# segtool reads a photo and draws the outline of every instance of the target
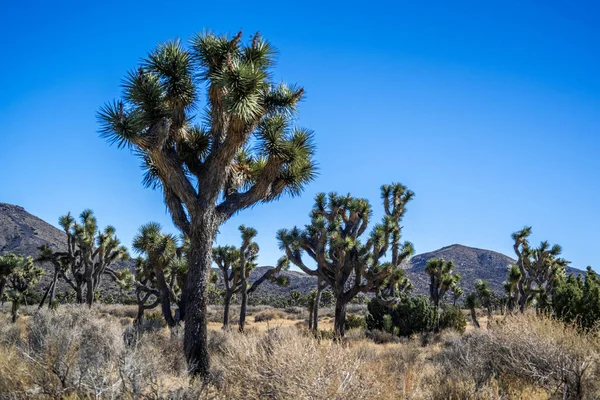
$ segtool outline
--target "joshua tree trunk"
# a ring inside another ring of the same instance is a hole
[[[317,290],[314,302],[312,313],[312,329],[314,333],[318,332],[318,324],[319,306],[321,295],[321,293],[324,287],[320,285],[320,278],[317,286]]]
[[[345,300],[342,295],[341,297],[336,298],[335,312],[334,329],[334,333],[335,337],[340,338],[344,336],[345,332],[346,304]]]
[[[56,308],[56,306],[54,304],[55,297],[56,291],[56,286],[58,275],[59,274],[57,274],[51,288],[49,297],[48,302],[48,308]]]
[[[211,255],[213,242],[218,225],[216,219],[205,216],[204,221],[193,229],[190,236],[189,269],[184,295],[185,313],[185,324],[184,349],[190,372],[193,375],[208,376],[210,361],[207,344],[207,288],[210,278],[210,271],[212,259]]]
[[[51,283],[47,288],[45,291],[43,296],[38,306],[38,310],[40,310],[43,306],[50,291],[53,283]]]
[[[12,323],[16,323],[17,319],[19,315],[18,312],[20,304],[20,300],[17,296],[17,298],[14,298],[12,302],[11,314],[12,318],[11,319]]]
[[[90,278],[86,280],[86,303],[89,309],[90,308],[91,308],[93,304],[94,298],[94,283],[92,278],[90,276]]]
[[[475,308],[470,308],[471,316],[473,324],[476,328],[480,328],[480,325],[477,319],[476,311]]]
[[[76,301],[78,304],[82,304],[84,303],[83,296],[83,290],[82,285],[79,285],[79,283],[76,289],[75,288],[76,296]]]
[[[439,307],[439,303],[437,301],[434,303],[435,321],[434,333],[439,333],[440,329],[440,322]]]
[[[42,308],[47,297],[49,294],[48,303],[48,308],[51,308],[54,300],[55,290],[57,279],[58,279],[59,271],[56,267],[55,269],[53,279],[50,285],[44,294],[44,295],[39,305],[38,309]]]
[[[145,309],[144,304],[138,303],[138,310],[136,318],[134,321],[134,325],[140,327],[143,325]]]
[[[176,322],[173,316],[171,308],[170,294],[169,289],[166,282],[164,271],[159,270],[156,275],[159,287],[160,295],[161,310],[167,324],[171,328],[176,327]]]
[[[247,306],[248,296],[248,292],[246,287],[247,283],[245,278],[242,278],[241,282],[242,286],[241,297],[240,314],[239,323],[239,330],[240,332],[244,332],[246,312]]]
[[[223,321],[223,325],[222,329],[227,330],[229,327],[229,318],[230,304],[232,296],[232,292],[228,291],[224,299],[224,308]]]

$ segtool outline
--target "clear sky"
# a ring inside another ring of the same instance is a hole
[[[128,247],[139,225],[154,220],[174,231],[160,193],[142,188],[139,160],[127,151],[111,147],[98,137],[97,109],[119,95],[121,78],[158,43],[207,29],[222,33],[236,33],[241,27],[247,36],[258,30],[280,50],[275,78],[304,85],[308,96],[300,108],[298,124],[315,130],[321,175],[300,198],[282,200],[242,212],[223,227],[217,242],[239,244],[237,226],[242,223],[257,228],[261,264],[273,264],[280,255],[274,235],[278,229],[306,224],[315,192],[332,190],[369,198],[380,218],[379,186],[396,180],[417,193],[404,219],[404,239],[414,242],[418,254],[455,243],[495,250],[513,256],[510,234],[526,224],[534,226],[534,242],[547,239],[564,247],[564,256],[577,267],[591,265],[600,270],[600,202],[600,6],[591,1],[491,1],[304,2],[162,1],[33,2],[27,1],[4,2],[0,15],[0,150],[0,201],[19,205],[54,225],[61,214],[93,208],[101,225],[112,224]]]

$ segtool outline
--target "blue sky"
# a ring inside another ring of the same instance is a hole
[[[138,158],[107,144],[98,137],[95,113],[102,104],[118,96],[120,80],[157,43],[209,29],[221,33],[261,31],[280,51],[274,78],[303,85],[308,95],[300,108],[298,124],[315,130],[321,175],[300,198],[288,199],[242,212],[223,227],[217,243],[239,243],[237,226],[242,223],[257,228],[261,264],[273,264],[280,255],[275,238],[276,229],[306,224],[314,193],[331,190],[369,198],[380,218],[379,185],[398,180],[417,193],[404,219],[404,239],[412,241],[419,253],[456,243],[495,250],[512,256],[510,234],[526,224],[534,226],[534,242],[547,239],[564,247],[564,256],[577,267],[591,265],[600,270],[598,200],[600,192],[600,30],[597,23],[600,7],[592,2],[513,1],[433,2],[218,2],[148,1],[140,2],[17,2],[4,4],[1,18],[0,165],[0,201],[19,205],[53,224],[64,212],[93,208],[101,225],[112,224],[128,247],[139,225],[152,220],[174,231],[159,193],[142,188]]]

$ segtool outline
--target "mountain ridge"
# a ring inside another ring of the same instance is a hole
[[[416,255],[406,262],[402,267],[414,286],[414,293],[426,294],[429,280],[424,270],[427,261],[432,258],[443,258],[453,261],[456,266],[455,271],[462,275],[461,285],[466,293],[473,290],[476,279],[483,279],[488,280],[492,289],[498,293],[502,293],[503,289],[502,284],[506,277],[508,266],[517,262],[512,258],[496,251],[471,247],[461,244],[453,244],[431,251]],[[39,245],[46,244],[57,250],[66,247],[66,234],[62,231],[45,221],[29,213],[21,206],[4,203],[0,203],[0,255],[8,252],[37,257]],[[264,282],[257,290],[257,295],[264,296],[287,296],[292,289],[304,293],[316,288],[316,278],[298,271],[291,270],[282,272],[289,278],[290,284],[286,287],[282,287],[270,282]],[[250,276],[250,283],[259,278],[270,266],[262,266],[255,269]],[[51,273],[47,273],[38,284],[38,290],[47,286],[51,278]],[[583,271],[568,267],[569,272],[584,273]],[[43,265],[46,270],[50,271],[53,266]],[[121,267],[130,267],[130,263],[122,263]],[[60,284],[59,290],[64,290],[65,286]],[[110,287],[110,292],[117,289]]]

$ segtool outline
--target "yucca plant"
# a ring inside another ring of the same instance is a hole
[[[107,226],[103,230],[99,230],[97,220],[92,210],[86,209],[79,215],[79,222],[69,213],[59,218],[59,223],[67,237],[67,252],[59,251],[53,252],[49,247],[41,246],[38,259],[43,262],[52,262],[58,275],[76,292],[76,301],[80,304],[84,303],[84,287],[85,289],[85,302],[90,308],[96,298],[96,293],[105,274],[117,280],[117,273],[112,267],[120,260],[127,260],[129,256],[126,248],[122,246],[116,235],[115,227]]]
[[[315,176],[313,135],[311,131],[294,126],[297,105],[304,96],[304,89],[293,85],[276,84],[271,80],[275,51],[270,43],[256,33],[248,43],[244,43],[241,31],[233,37],[204,33],[193,36],[187,45],[178,40],[160,45],[125,77],[123,98],[106,105],[100,109],[101,135],[111,143],[135,150],[142,160],[146,173],[143,181],[146,186],[161,189],[174,223],[190,239],[189,270],[185,292],[186,314],[184,349],[192,374],[208,375],[209,365],[206,324],[207,288],[210,276],[212,245],[219,226],[239,211],[257,204],[277,200],[282,194],[298,195]]]
[[[7,297],[12,303],[11,313],[13,324],[18,319],[20,306],[24,301],[28,293],[29,289],[37,284],[40,278],[44,273],[43,269],[35,265],[32,257],[25,257],[20,255],[8,254],[0,257],[0,273],[5,277],[8,290]]]
[[[452,261],[441,258],[433,258],[428,260],[424,270],[430,276],[430,282],[429,286],[430,298],[435,310],[435,331],[438,332],[440,328],[439,323],[440,302],[448,291],[454,291],[461,278],[460,274],[454,273],[455,264]]]
[[[288,282],[286,277],[279,274],[283,270],[287,270],[289,263],[285,257],[279,259],[276,267],[269,269],[250,285],[249,280],[250,274],[257,266],[256,262],[258,255],[259,247],[257,243],[253,241],[258,232],[253,228],[242,225],[239,228],[241,235],[242,243],[239,249],[234,246],[219,246],[213,249],[213,259],[221,271],[223,281],[225,288],[223,295],[224,299],[223,329],[228,329],[229,323],[229,309],[232,296],[237,293],[241,293],[241,300],[239,322],[239,331],[243,333],[245,326],[245,321],[248,299],[248,295],[256,290],[261,284],[267,280],[280,285],[286,285]]]
[[[560,257],[562,250],[561,245],[552,245],[547,241],[542,241],[538,247],[531,247],[528,239],[532,232],[532,227],[527,226],[511,235],[514,242],[513,248],[517,257],[517,265],[521,275],[517,286],[519,293],[518,303],[520,311],[524,312],[527,307],[533,299],[540,294],[547,294],[552,292],[557,280],[566,276],[566,268],[570,262]]]
[[[401,243],[401,221],[406,209],[406,204],[413,198],[414,193],[401,184],[383,185],[381,191],[385,214],[382,222],[376,225],[366,240],[361,238],[368,228],[372,212],[370,204],[366,199],[354,198],[349,195],[343,197],[333,192],[328,196],[323,193],[317,194],[311,216],[311,223],[303,229],[295,227],[289,230],[281,229],[277,234],[280,247],[292,263],[309,275],[320,277],[332,290],[336,299],[334,329],[336,336],[343,336],[345,332],[346,305],[360,293],[374,292],[379,297],[384,297],[390,285],[406,284],[398,272],[401,263],[413,253],[413,245],[408,242]],[[316,263],[316,270],[308,267],[302,257],[305,253]],[[383,259],[388,251],[391,253],[388,260]]]
[[[136,273],[136,277],[142,278],[151,278],[146,285],[136,285],[138,290],[147,293],[149,292],[143,288],[149,286],[158,291],[158,296],[160,301],[162,314],[167,324],[170,328],[174,327],[178,321],[174,318],[171,307],[171,299],[177,299],[177,279],[176,268],[173,268],[173,264],[177,262],[179,248],[177,239],[174,235],[166,234],[161,232],[162,226],[154,221],[141,226],[133,240],[133,249],[138,253],[144,257],[142,262],[138,267],[140,270]],[[142,298],[145,298],[145,293]]]

